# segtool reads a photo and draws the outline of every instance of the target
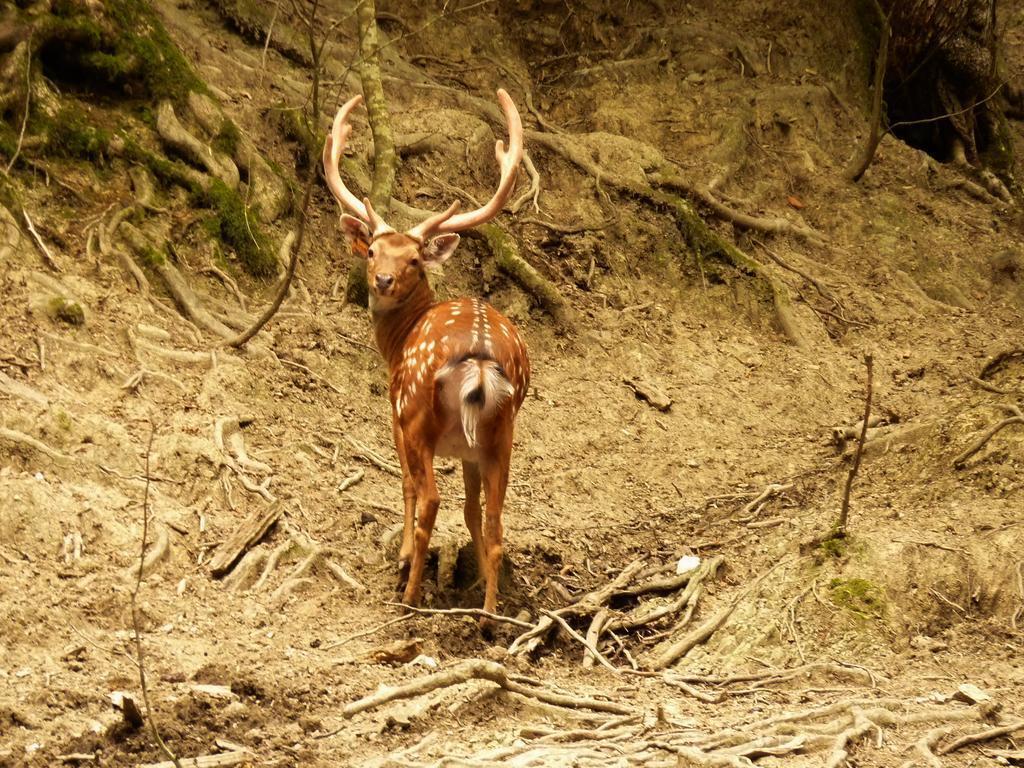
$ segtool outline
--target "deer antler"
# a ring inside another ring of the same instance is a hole
[[[330,133],[325,140],[323,155],[323,163],[326,180],[332,193],[341,206],[349,211],[369,226],[374,237],[394,231],[373,209],[368,198],[361,201],[347,188],[341,178],[339,170],[339,162],[353,127],[348,124],[348,117],[351,111],[362,102],[362,95],[357,95],[344,104],[337,113]]]
[[[515,185],[517,169],[522,157],[523,149],[523,129],[519,113],[508,93],[503,89],[498,89],[497,96],[507,121],[509,140],[508,150],[500,139],[496,142],[495,155],[500,167],[500,179],[497,189],[491,199],[483,206],[475,210],[456,215],[459,205],[458,200],[445,211],[432,216],[410,230],[406,234],[423,241],[436,234],[455,233],[487,222],[498,214],[511,194]]]
[[[422,242],[434,235],[459,232],[490,221],[499,213],[515,187],[517,169],[523,154],[523,129],[519,113],[509,94],[503,89],[498,89],[497,96],[507,121],[509,139],[508,150],[500,139],[495,144],[495,155],[500,167],[500,178],[497,189],[491,199],[483,206],[475,210],[457,214],[460,205],[457,200],[447,210],[431,216],[408,231],[408,235]],[[395,230],[376,214],[367,198],[360,201],[346,186],[340,176],[338,165],[352,128],[347,121],[351,111],[362,102],[362,96],[355,96],[340,108],[335,118],[331,132],[326,138],[323,154],[323,162],[326,179],[331,192],[342,207],[350,211],[371,228],[374,237]]]

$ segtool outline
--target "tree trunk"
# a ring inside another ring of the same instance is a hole
[[[892,33],[885,79],[885,97],[889,127],[898,137],[944,161],[965,161],[974,167],[985,166],[1004,176],[1008,175],[1012,165],[1011,147],[1007,139],[1004,113],[1005,101],[1000,86],[995,0],[882,0],[882,6],[889,17]]]

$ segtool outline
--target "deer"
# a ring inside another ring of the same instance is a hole
[[[398,232],[376,213],[368,197],[360,200],[343,183],[338,164],[352,130],[348,115],[363,101],[357,94],[339,109],[323,148],[323,166],[327,185],[343,211],[339,223],[350,250],[366,260],[370,312],[377,346],[388,367],[393,437],[401,467],[405,522],[399,554],[399,590],[404,580],[403,604],[418,607],[428,547],[440,502],[434,474],[434,457],[461,458],[465,492],[464,519],[469,530],[484,583],[484,604],[479,626],[485,635],[492,634],[497,606],[499,573],[503,555],[502,512],[508,483],[515,420],[526,396],[530,378],[530,363],[526,347],[515,325],[495,308],[475,297],[438,302],[428,281],[426,268],[444,263],[455,252],[461,232],[495,219],[512,193],[523,151],[523,127],[517,108],[506,91],[499,88],[497,96],[507,122],[508,148],[499,138],[494,148],[501,175],[492,199],[478,209],[459,213],[459,200],[404,232]],[[486,500],[485,515],[480,503],[481,489]]]

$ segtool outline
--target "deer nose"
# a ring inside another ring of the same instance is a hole
[[[394,281],[394,276],[389,274],[377,274],[375,277],[375,282],[376,286],[379,291],[385,291],[393,285]]]

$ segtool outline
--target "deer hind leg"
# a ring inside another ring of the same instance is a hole
[[[419,604],[421,584],[431,535],[440,501],[435,482],[433,466],[433,451],[429,448],[424,448],[418,451],[407,451],[407,460],[415,491],[416,515],[412,556],[403,601],[406,605],[415,606]]]
[[[512,440],[511,429],[507,429],[507,434],[498,435],[494,449],[482,463],[483,481],[486,499],[486,516],[483,534],[485,594],[484,610],[493,613],[497,611],[498,582],[503,553],[503,534],[502,511],[508,482]],[[480,625],[485,634],[491,631],[493,624],[489,619],[481,619]]]
[[[396,418],[393,422],[393,434],[401,468],[404,505],[404,522],[402,540],[398,560],[400,572],[400,588],[407,581],[414,545],[416,491],[414,480],[409,468],[401,427]]]
[[[463,460],[462,464],[465,494],[464,518],[472,539],[477,558],[478,568],[478,578],[483,579],[485,572],[485,554],[482,530],[481,491],[481,477],[479,464]]]

